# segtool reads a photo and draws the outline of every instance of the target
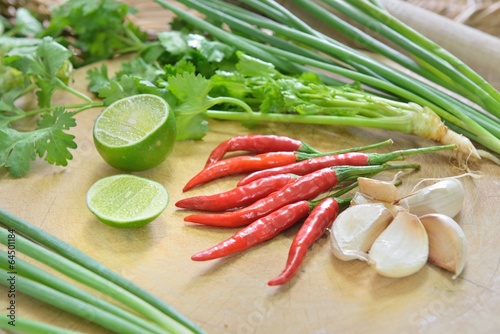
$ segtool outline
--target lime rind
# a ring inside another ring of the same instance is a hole
[[[166,120],[170,112],[168,104],[161,98],[155,95],[147,94],[140,94],[119,100],[109,105],[96,121],[95,134],[96,138],[100,141],[111,147],[120,147],[133,145],[142,141],[147,135],[156,131]]]
[[[143,171],[157,166],[163,162],[172,151],[176,136],[176,128],[175,115],[165,100],[158,96],[149,94],[139,94],[122,99],[115,102],[102,111],[95,121],[93,132],[94,143],[99,155],[111,166],[122,171]]]
[[[101,222],[114,227],[137,227],[145,225],[156,219],[167,207],[169,200],[169,196],[167,191],[160,183],[137,176],[125,174],[121,174],[104,178],[94,183],[88,191],[86,199],[88,208]]]

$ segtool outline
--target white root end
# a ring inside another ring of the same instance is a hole
[[[427,107],[422,107],[413,103],[409,104],[417,111],[415,115],[417,119],[414,122],[414,133],[423,138],[433,140],[443,145],[455,144],[457,147],[456,152],[458,161],[466,161],[471,157],[478,159],[482,159],[477,150],[468,138],[455,132],[450,129],[441,121],[440,117],[429,108]]]
[[[488,152],[484,150],[478,150],[479,155],[483,158],[491,161],[498,165],[500,165],[500,159],[498,158],[494,155],[489,152]]]
[[[468,138],[453,131],[448,128],[443,124],[447,129],[445,133],[438,142],[445,145],[449,144],[453,144],[457,145],[457,153],[462,158],[465,154],[466,159],[470,157],[475,157],[473,158],[481,159],[481,157],[477,150]]]

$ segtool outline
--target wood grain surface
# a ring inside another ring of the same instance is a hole
[[[92,110],[80,114],[74,132],[78,146],[68,167],[54,167],[36,160],[29,174],[20,179],[12,179],[4,168],[0,172],[0,199],[1,207],[70,243],[119,273],[165,300],[210,333],[438,333],[450,332],[471,333],[495,333],[500,329],[500,287],[499,198],[500,168],[487,161],[469,166],[482,178],[463,178],[467,199],[457,219],[467,236],[468,260],[464,273],[456,280],[451,280],[451,274],[432,265],[427,265],[415,275],[400,280],[380,277],[362,261],[342,262],[332,256],[326,235],[311,248],[299,273],[290,283],[280,287],[268,287],[265,282],[279,274],[284,265],[289,247],[297,228],[293,227],[274,239],[245,252],[223,259],[200,263],[190,261],[191,254],[209,247],[230,236],[236,230],[190,225],[183,222],[186,212],[175,208],[174,202],[187,196],[220,192],[234,186],[241,176],[226,178],[192,190],[185,194],[181,190],[182,186],[203,167],[209,151],[222,141],[232,136],[247,133],[262,133],[286,135],[308,142],[323,150],[330,150],[372,143],[390,138],[396,143],[377,152],[424,146],[433,144],[418,138],[380,130],[283,124],[263,124],[249,131],[238,123],[211,121],[211,132],[201,141],[178,142],[169,158],[157,168],[136,174],[158,181],[169,190],[171,198],[170,206],[159,218],[146,227],[135,229],[115,229],[102,224],[90,213],[85,204],[85,195],[90,186],[100,178],[120,172],[108,166],[95,151],[91,133],[94,119],[101,110]],[[23,295],[18,295],[19,315],[90,333],[106,333],[102,329]],[[407,161],[422,164],[421,171],[404,174],[400,192],[407,193],[422,178],[445,177],[464,173],[452,164],[449,151],[430,155],[409,157]],[[74,88],[85,90],[85,68],[76,73]],[[55,103],[75,102],[74,98],[61,94]],[[7,291],[2,285],[0,292],[2,305],[6,299]],[[118,65],[118,60],[107,63],[111,71]],[[377,176],[382,179],[392,178],[393,172]]]
[[[170,157],[157,168],[136,174],[159,182],[167,188],[171,197],[169,206],[159,218],[145,227],[134,229],[115,229],[100,223],[88,210],[85,203],[86,192],[94,182],[106,176],[122,173],[106,164],[96,152],[92,139],[93,122],[101,110],[89,110],[77,116],[78,126],[72,130],[79,147],[73,151],[74,158],[67,167],[56,167],[37,160],[27,176],[14,180],[5,169],[0,169],[0,207],[73,245],[102,263],[166,301],[209,333],[500,333],[500,208],[500,168],[489,161],[469,164],[470,169],[482,177],[461,179],[466,189],[466,202],[456,219],[463,229],[467,238],[468,255],[465,272],[454,281],[450,273],[429,264],[416,274],[403,279],[392,279],[379,276],[365,263],[359,261],[343,262],[333,257],[326,234],[311,248],[299,272],[291,282],[281,287],[268,287],[266,282],[281,272],[297,227],[293,227],[279,236],[248,251],[222,259],[199,263],[190,260],[191,255],[216,244],[233,234],[236,230],[184,224],[183,218],[188,212],[176,209],[173,203],[187,196],[220,192],[235,186],[241,176],[228,177],[182,194],[183,185],[203,167],[208,154],[218,143],[235,135],[254,133],[287,135],[307,142],[323,151],[368,144],[392,138],[395,145],[377,150],[377,152],[426,146],[434,144],[416,137],[386,131],[344,127],[283,124],[262,124],[249,130],[236,122],[210,121],[210,133],[201,141],[177,142]],[[17,296],[18,315],[87,333],[107,333],[104,329],[21,294]],[[404,172],[400,193],[406,194],[423,178],[435,178],[459,175],[465,172],[454,165],[450,151],[430,155],[407,157],[406,162],[420,163],[422,167],[418,172]],[[86,67],[76,72],[73,86],[78,90],[86,90]],[[68,103],[79,102],[73,97],[60,92],[53,103]],[[5,310],[8,290],[0,285],[0,307]],[[111,74],[119,65],[120,59],[107,62]],[[377,178],[390,179],[395,173],[382,173]]]

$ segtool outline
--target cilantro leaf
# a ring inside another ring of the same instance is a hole
[[[139,27],[126,20],[127,15],[135,13],[134,9],[126,4],[115,0],[90,1],[86,0],[69,0],[64,2],[59,6],[54,8],[49,25],[43,34],[45,36],[52,36],[79,51],[80,57],[72,59],[76,67],[113,57],[118,54],[133,50],[137,51],[142,49],[147,38],[147,34],[141,31]],[[70,36],[66,36],[69,30]]]
[[[174,111],[176,117],[177,135],[177,140],[194,139],[200,139],[205,135],[208,130],[208,125],[207,118],[203,113],[208,108],[207,103],[208,94],[212,86],[211,82],[200,75],[196,75],[192,73],[185,72],[168,78],[168,89],[178,100],[178,105],[175,106]]]
[[[14,26],[15,31],[24,36],[35,36],[39,34],[43,31],[43,27],[41,23],[32,15],[28,9],[21,7],[16,10],[15,21],[15,28]]]
[[[29,169],[30,162],[35,160],[36,156],[36,152],[34,149],[34,145],[31,139],[31,134],[19,132],[11,128],[5,127],[0,129],[0,166],[7,167],[11,175],[17,178],[23,176]]]
[[[74,136],[65,132],[76,125],[76,121],[73,117],[73,113],[67,112],[62,108],[56,108],[53,112],[44,114],[38,123],[38,129],[28,132],[20,132],[9,127],[4,127],[0,128],[0,165],[8,168],[11,175],[15,177],[20,177],[29,171],[30,162],[34,161],[37,155],[49,163],[57,165],[66,166],[73,157],[69,150],[78,147],[74,141]]]
[[[98,93],[99,97],[104,99],[104,105],[108,105],[122,98],[139,94],[150,94],[157,95],[161,97],[165,97],[166,91],[165,89],[158,87],[149,81],[136,77],[128,75],[123,75],[118,79],[111,79],[108,84],[104,85],[98,89]]]
[[[104,86],[109,84],[110,79],[109,79],[107,66],[103,64],[100,69],[98,68],[93,68],[88,70],[87,73],[87,79],[89,82],[88,87],[89,91],[95,94],[97,94],[100,88]]]

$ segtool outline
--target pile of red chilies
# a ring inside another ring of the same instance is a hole
[[[309,247],[322,236],[333,223],[338,214],[349,205],[351,198],[340,198],[356,186],[356,179],[360,176],[370,177],[382,171],[407,168],[418,169],[419,164],[388,164],[389,161],[402,160],[404,156],[455,148],[455,145],[449,145],[396,151],[381,154],[360,152],[393,143],[391,140],[366,146],[326,153],[321,153],[302,141],[283,136],[269,135],[245,135],[235,137],[223,142],[212,151],[203,170],[193,177],[184,187],[183,191],[225,176],[246,173],[250,173],[238,183],[236,187],[223,193],[188,198],[177,201],[176,206],[184,209],[210,211],[213,213],[190,214],[183,219],[187,222],[223,227],[244,227],[228,239],[210,248],[192,256],[192,260],[203,261],[223,257],[244,250],[276,236],[282,231],[303,220],[302,224],[291,245],[285,268],[280,275],[269,281],[267,285],[281,285],[289,281],[297,271],[303,260]],[[227,152],[246,151],[250,154],[225,158]],[[334,194],[330,194],[333,188],[344,182],[352,181]]]

